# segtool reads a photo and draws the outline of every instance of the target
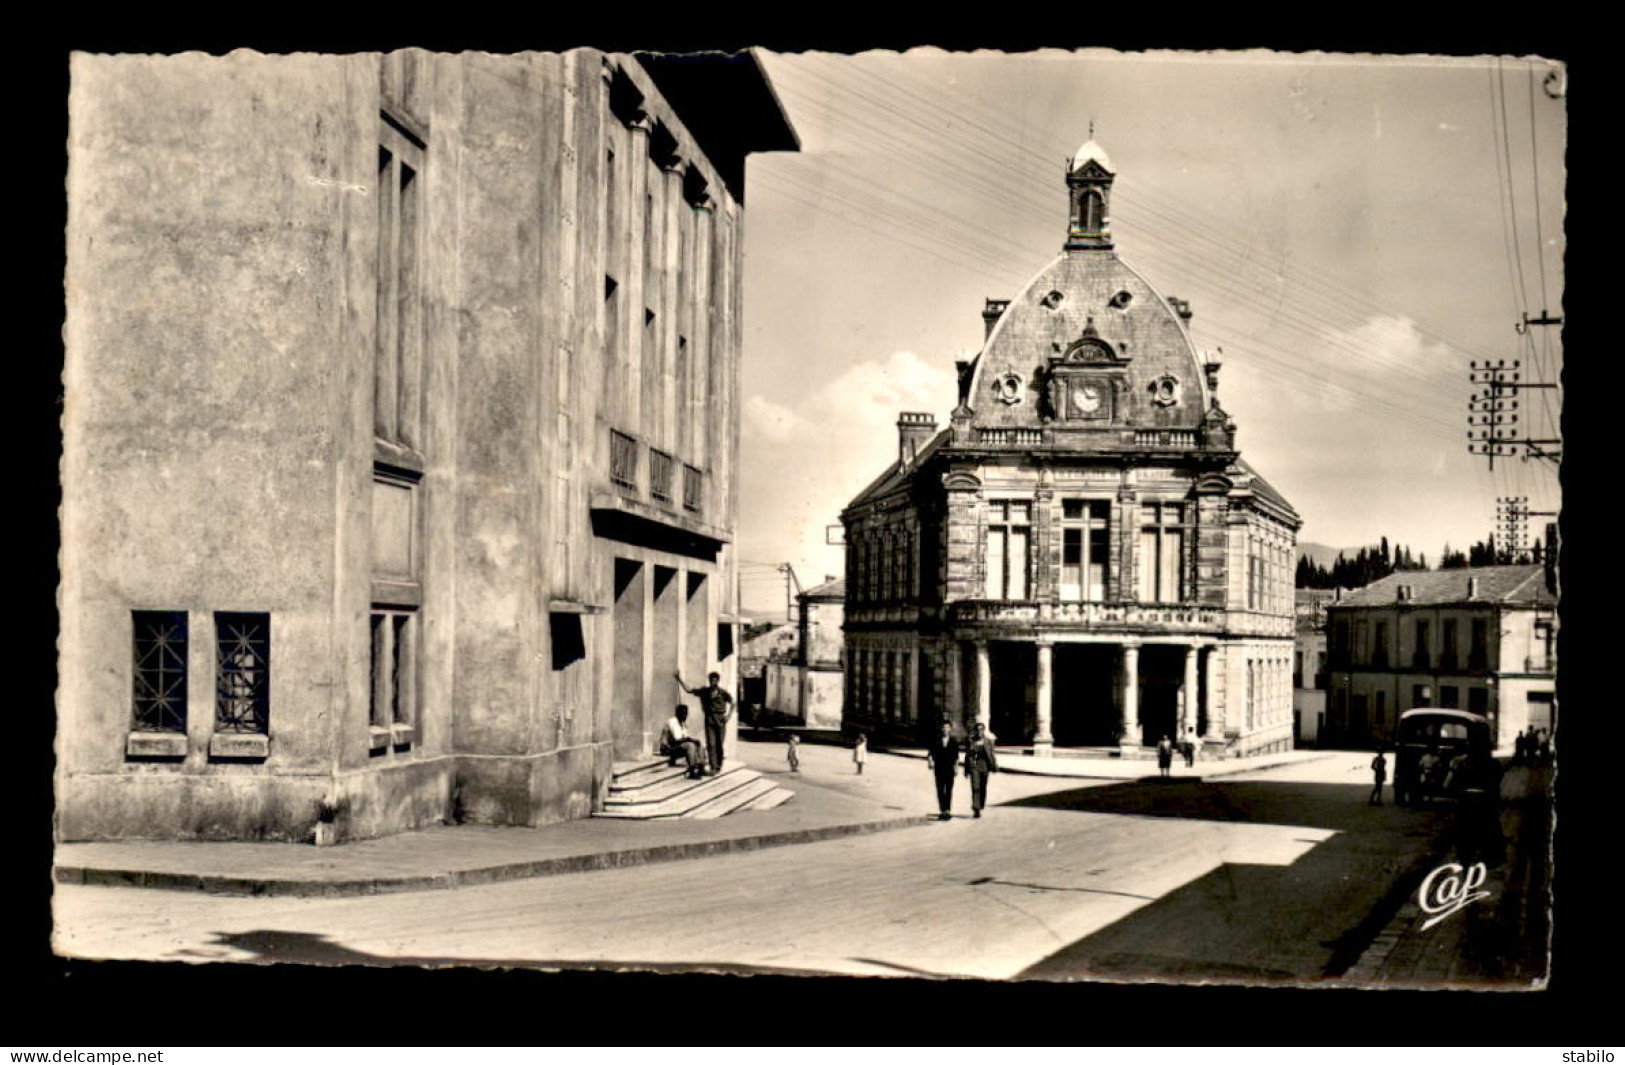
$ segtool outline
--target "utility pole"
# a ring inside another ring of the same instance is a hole
[[[1509,365],[1503,360],[1479,362],[1475,359],[1470,365],[1470,383],[1485,385],[1485,391],[1470,396],[1468,424],[1469,453],[1486,456],[1493,471],[1496,458],[1517,455],[1526,462],[1531,456],[1557,462],[1561,456],[1561,439],[1534,439],[1522,436],[1518,423],[1519,393],[1527,389],[1557,389],[1559,384],[1551,382],[1529,382],[1521,380],[1521,360],[1515,360]],[[1522,334],[1531,326],[1560,325],[1564,319],[1543,314],[1533,320],[1524,315],[1522,322],[1514,327]]]
[[[1498,557],[1505,555],[1514,559],[1523,551],[1527,537],[1527,524],[1530,517],[1557,517],[1557,512],[1538,512],[1529,510],[1527,496],[1497,497],[1497,527],[1492,539],[1492,544]]]
[[[786,601],[787,605],[786,616],[787,622],[795,619],[794,607],[795,599],[803,590],[790,564],[786,562],[778,565],[778,571],[786,576]],[[794,596],[792,592],[792,584],[794,589]]]

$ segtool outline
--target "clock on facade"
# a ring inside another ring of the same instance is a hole
[[[1080,414],[1088,415],[1098,411],[1102,402],[1102,398],[1099,386],[1095,384],[1079,384],[1071,390],[1071,401],[1073,409]]]

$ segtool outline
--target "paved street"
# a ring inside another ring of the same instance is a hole
[[[1397,919],[1415,880],[1450,849],[1452,813],[1366,806],[1368,755],[1348,753],[1216,780],[1091,781],[999,775],[991,783],[993,809],[971,821],[961,781],[955,820],[882,833],[659,865],[585,872],[452,890],[340,899],[234,898],[179,892],[61,885],[56,893],[57,950],[76,956],[181,961],[225,960],[381,964],[429,962],[554,967],[597,966],[1039,978],[1313,980],[1344,974]],[[919,813],[933,805],[929,771],[917,760],[876,754],[863,778],[854,775],[848,750],[806,745],[801,775],[785,774],[779,746],[746,744],[742,756],[795,788],[822,788]]]

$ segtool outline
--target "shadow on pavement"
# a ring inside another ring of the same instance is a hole
[[[807,976],[828,974],[818,970],[728,963],[583,960],[579,959],[479,958],[378,955],[346,947],[321,934],[270,929],[259,929],[240,933],[214,932],[211,946],[223,946],[255,954],[253,958],[236,960],[249,964],[290,963],[333,966],[412,967],[494,969],[517,969],[762,974]]]
[[[1266,982],[1334,980],[1348,970],[1397,913],[1428,871],[1446,860],[1483,861],[1494,869],[1507,863],[1511,805],[1478,807],[1443,803],[1423,809],[1367,806],[1370,783],[1206,782],[1174,778],[1068,790],[1013,801],[1002,805],[1132,816],[1311,827],[1336,832],[1287,866],[1224,864],[1103,929],[1065,947],[1021,973],[1023,979],[1162,979],[1178,981]],[[1524,801],[1521,783],[1508,803]]]

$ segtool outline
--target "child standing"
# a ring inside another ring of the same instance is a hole
[[[787,745],[787,759],[791,772],[799,773],[799,735],[792,733],[788,736]]]
[[[866,761],[867,751],[866,733],[859,732],[854,747],[853,759],[855,764],[857,776],[863,774]]]

